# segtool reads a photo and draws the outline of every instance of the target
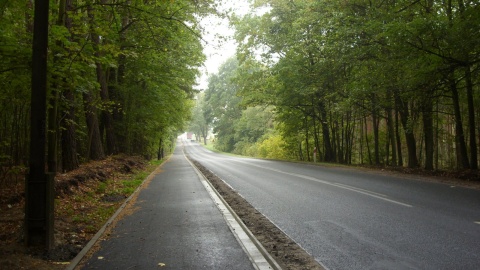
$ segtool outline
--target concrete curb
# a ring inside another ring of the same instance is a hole
[[[239,225],[238,226],[248,237],[250,241],[254,244],[255,248],[259,251],[263,258],[257,258],[254,253],[253,256],[249,250],[248,243],[244,243],[242,239],[237,234],[235,227],[237,226],[232,227],[229,222],[231,222],[225,214],[219,206],[219,208],[227,222],[233,233],[242,246],[245,250],[250,259],[254,265],[256,269],[269,269],[280,270],[282,269],[276,261],[268,252],[233,210],[223,198],[215,188],[213,188],[208,180],[193,163],[185,153],[184,154],[185,156],[197,173],[201,179],[203,179],[206,185],[207,192],[208,191],[212,190],[223,204],[228,211],[231,216],[235,219],[235,223]],[[267,268],[263,262],[262,264],[262,259],[263,259],[269,264]],[[215,201],[215,197],[211,199]]]

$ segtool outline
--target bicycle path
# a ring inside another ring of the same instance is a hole
[[[237,270],[260,269],[252,263],[252,258],[248,255],[227,224],[218,207],[201,182],[198,174],[183,154],[181,146],[177,146],[173,154],[168,161],[161,165],[161,172],[154,176],[149,185],[141,190],[133,206],[134,211],[117,222],[107,239],[101,242],[101,247],[87,260],[82,269],[212,269],[226,269]]]

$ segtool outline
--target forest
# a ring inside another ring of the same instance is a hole
[[[201,1],[179,0],[173,1],[59,0],[50,2],[48,27],[47,114],[46,130],[48,141],[47,150],[48,172],[66,172],[78,168],[79,164],[92,160],[101,160],[110,155],[122,153],[130,155],[140,155],[148,158],[161,157],[165,151],[171,148],[178,133],[184,129],[190,117],[197,76],[205,58],[201,39],[203,29],[197,24],[201,17],[215,11],[214,1]],[[35,1],[1,0],[0,8],[0,180],[3,184],[26,170],[29,158],[29,143],[32,64],[32,40]]]
[[[189,125],[205,136],[209,128],[214,128],[216,146],[219,150],[258,157],[311,161],[314,153],[319,161],[327,162],[435,169],[477,169],[480,138],[479,92],[480,32],[480,2],[464,0],[391,0],[365,1],[258,0],[252,2],[252,11],[244,16],[229,15],[238,45],[236,57],[225,61],[218,73],[210,76],[207,89],[198,94],[194,87],[205,57],[203,53],[201,17],[216,12],[216,1],[50,0],[48,35],[47,151],[48,171],[64,172],[74,170],[82,163],[120,153],[150,158],[162,156],[165,149],[171,148],[175,137]],[[8,181],[8,176],[22,174],[28,166],[29,150],[33,16],[34,1],[1,0],[0,9],[0,181]]]
[[[212,127],[215,135],[215,147],[223,151],[266,158],[312,161],[314,153],[318,161],[346,164],[361,164],[415,168],[430,170],[477,170],[480,138],[480,97],[479,93],[480,31],[480,2],[465,0],[371,0],[319,1],[305,0],[256,0],[254,7],[262,11],[232,18],[238,44],[236,57],[226,61],[217,74],[210,76],[208,87],[196,103],[196,127]]]

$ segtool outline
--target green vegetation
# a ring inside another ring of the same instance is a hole
[[[112,178],[102,181],[91,179],[84,183],[69,196],[58,197],[55,201],[55,215],[69,221],[85,233],[95,233],[115,212],[125,199],[132,195],[147,178],[164,160],[151,160],[143,169],[131,172],[127,174],[115,173]]]
[[[228,59],[216,75],[211,76],[204,98],[207,124],[214,128],[217,150],[249,155],[311,161],[316,147],[318,161],[348,164],[365,164],[393,166],[423,167],[428,170],[439,169],[478,169],[478,146],[480,90],[480,3],[476,1],[361,1],[257,0],[255,6],[264,10],[233,19],[237,31],[236,38],[240,45],[235,59]]]
[[[64,172],[78,168],[80,163],[90,160],[103,160],[105,156],[120,153],[143,156],[147,158],[161,157],[171,149],[178,133],[183,130],[190,117],[198,69],[205,59],[201,42],[202,30],[198,23],[198,19],[215,11],[214,2],[209,0],[200,2],[187,0],[169,1],[93,1],[59,0],[51,2],[50,9],[48,61],[48,112],[49,122],[48,129],[49,147],[48,163],[50,172],[60,171]],[[28,160],[31,69],[33,21],[33,1],[22,5],[15,1],[1,1],[0,10],[0,168],[24,168]]]
[[[127,180],[125,180],[121,182],[122,186],[120,193],[127,195],[129,195],[133,193],[140,185],[146,178],[149,174],[149,172],[148,172],[143,171],[136,174],[131,178]]]

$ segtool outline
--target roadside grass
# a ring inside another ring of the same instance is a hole
[[[256,158],[257,159],[270,160],[283,161],[297,163],[309,164],[317,166],[330,167],[353,168],[351,167],[355,167],[356,168],[360,166],[342,164],[338,163],[333,163],[317,161],[318,162],[308,161],[302,161],[291,159],[276,159],[266,158],[251,156],[241,155],[225,152],[218,150],[214,147],[214,143],[209,140],[208,140],[206,145],[202,142],[204,141],[199,142],[201,146],[213,152],[224,154],[229,156],[242,157]]]
[[[214,143],[212,141],[208,140],[206,146],[203,142],[203,141],[199,143],[202,145],[202,146],[211,151],[221,153],[221,151],[218,151],[218,150],[214,148]]]
[[[82,187],[80,192],[76,192],[70,196],[56,198],[55,203],[55,216],[68,223],[74,226],[79,234],[95,234],[114,213],[123,202],[127,198],[140,186],[150,173],[154,171],[163,161],[154,160],[147,163],[142,169],[133,171],[131,174],[125,174],[115,173],[114,176],[104,181],[92,181]]]
[[[15,202],[7,201],[14,195],[24,188],[12,187],[8,194],[4,192],[0,194],[1,219],[5,221],[0,223],[0,269],[18,269],[63,270],[69,262],[91,239],[99,230],[106,223],[125,201],[147,178],[150,173],[154,172],[163,161],[147,161],[141,157],[135,156],[118,155],[109,157],[104,160],[87,162],[72,172],[57,174],[55,181],[54,216],[54,246],[51,251],[45,252],[34,249],[25,249],[23,240],[24,202],[19,195]]]

